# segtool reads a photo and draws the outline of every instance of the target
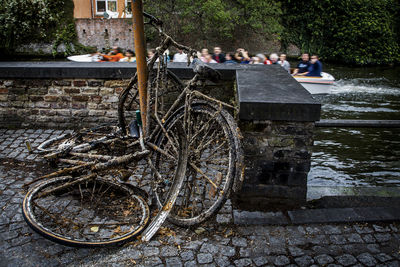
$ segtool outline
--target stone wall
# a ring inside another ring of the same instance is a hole
[[[243,142],[245,158],[245,176],[246,180],[241,191],[237,196],[236,200],[236,204],[242,208],[248,210],[254,210],[263,209],[272,210],[286,208],[297,207],[305,204],[307,191],[307,177],[311,162],[311,153],[313,144],[314,122],[257,121],[252,122],[241,122],[240,127],[244,137]]]
[[[0,80],[0,127],[6,128],[15,127],[54,128],[78,128],[86,126],[93,126],[99,123],[103,123],[108,122],[117,123],[117,115],[118,95],[126,84],[128,80],[112,80],[92,79],[88,80],[80,79],[57,79],[53,80],[41,79],[18,79],[14,80]]]
[[[84,45],[89,46],[95,46],[100,51],[103,49],[107,49],[113,46],[119,46],[124,49],[134,49],[134,45],[132,27],[132,23],[131,19],[76,19],[75,21],[77,34],[78,36],[78,41]]]
[[[7,128],[23,127],[44,128],[78,129],[84,127],[90,127],[98,125],[100,123],[113,123],[117,126],[118,120],[117,112],[118,104],[118,97],[120,93],[126,86],[129,80],[127,79],[0,79],[0,127]],[[232,82],[223,82],[217,85],[213,84],[207,84],[201,88],[202,92],[208,95],[212,95],[221,100],[232,104],[234,97]]]

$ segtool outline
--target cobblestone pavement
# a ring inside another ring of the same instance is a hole
[[[30,139],[34,147],[50,136],[62,133],[62,131],[42,130],[0,130],[0,266],[130,266],[136,264],[140,266],[400,266],[400,225],[393,223],[338,224],[281,226],[238,226],[232,224],[232,208],[229,201],[214,221],[209,222],[196,229],[186,229],[167,224],[149,243],[132,242],[121,247],[89,249],[72,248],[56,244],[43,238],[28,227],[21,214],[21,205],[25,192],[21,185],[43,173],[47,167],[40,158],[26,152],[24,145],[25,139]]]

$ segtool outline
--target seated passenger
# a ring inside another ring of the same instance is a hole
[[[124,55],[123,55],[120,47],[114,46],[110,52],[106,55],[102,55],[104,61],[117,62],[124,58]]]
[[[264,54],[258,53],[260,54],[256,54],[256,57],[260,58],[260,62],[263,64],[268,64],[268,65],[272,63],[266,58]]]
[[[206,63],[208,63],[206,57],[208,57],[208,55],[210,55],[208,50],[207,48],[203,48],[202,50],[201,48],[201,53],[199,59],[200,57],[200,60]]]
[[[276,53],[272,53],[272,55],[271,53],[269,59],[271,62],[271,64],[278,64],[278,60],[279,58],[277,54]]]
[[[136,62],[136,58],[134,52],[131,50],[127,50],[125,54],[125,57],[121,59],[120,58],[120,62]]]
[[[251,59],[248,54],[248,53],[249,52],[242,48],[238,48],[234,56],[237,61],[241,64],[249,64],[251,60]]]
[[[218,62],[214,60],[210,54],[206,55],[205,56],[203,62],[208,63],[218,63]]]
[[[233,55],[234,53],[229,52],[231,53],[226,53],[225,57],[225,61],[224,64],[237,64],[237,62],[233,59]]]
[[[257,56],[253,57],[252,56],[250,64],[264,64],[262,58],[261,58]]]
[[[157,51],[156,49],[151,49],[147,51],[147,61],[150,61],[155,55]],[[169,54],[169,50],[168,49],[166,50],[165,51],[163,55],[164,55],[164,61],[168,62],[170,61]],[[155,62],[159,62],[160,59],[158,57]]]
[[[292,75],[295,76],[295,75],[299,76],[303,76],[307,74],[308,73],[308,69],[311,64],[309,61],[309,54],[307,53],[303,53],[302,56],[302,61],[300,61],[293,73]]]
[[[308,70],[308,74],[307,72],[306,76],[321,77],[322,68],[322,64],[319,60],[317,55],[312,55],[309,69]]]
[[[183,62],[187,63],[188,61],[187,54],[182,51],[184,50],[178,49],[177,50],[178,52],[174,54],[173,58],[173,62]]]
[[[226,59],[224,53],[223,55],[221,47],[216,46],[215,48],[214,46],[214,54],[212,56],[213,60],[214,60],[218,63],[224,63]]]
[[[287,71],[288,71],[289,74],[290,72],[290,64],[286,59],[286,54],[281,54],[280,56],[280,60],[278,61],[278,65],[279,64]]]
[[[150,60],[155,54],[156,50],[155,49],[151,49],[147,51],[147,59]]]

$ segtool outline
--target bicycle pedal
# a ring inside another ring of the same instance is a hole
[[[139,132],[139,128],[137,120],[132,120],[129,125],[129,133],[130,137],[137,138],[139,138],[140,134]]]

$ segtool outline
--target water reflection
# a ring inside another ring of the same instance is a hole
[[[400,186],[400,129],[396,128],[388,129],[380,128],[318,128],[315,137],[315,145],[312,158],[312,166],[309,176],[309,186]],[[325,70],[335,76],[337,80],[330,95],[315,97],[322,102],[321,119],[360,119],[383,120],[400,120],[400,68],[347,68],[335,66]]]

